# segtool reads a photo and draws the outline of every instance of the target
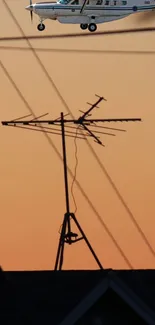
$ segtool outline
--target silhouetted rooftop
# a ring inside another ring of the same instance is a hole
[[[6,319],[12,314],[11,324],[13,324],[13,318],[14,310],[20,310],[20,316],[18,312],[18,317],[22,316],[22,324],[47,324],[58,325],[61,320],[94,288],[103,278],[107,276],[109,270],[88,270],[76,271],[73,270],[69,271],[6,271],[0,272],[1,304],[1,316],[2,314],[2,308],[5,321],[3,324],[7,324]],[[155,311],[155,270],[113,270],[114,273],[128,286],[150,307]],[[26,313],[31,316],[26,317]],[[10,324],[10,320],[8,320],[8,324]],[[15,322],[17,323],[17,318]]]
[[[116,275],[120,277],[123,282],[129,286],[129,288],[133,290],[151,309],[155,310],[155,270],[153,269],[142,269],[140,270],[123,270],[115,271]]]

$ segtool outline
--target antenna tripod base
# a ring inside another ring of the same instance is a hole
[[[58,247],[57,255],[56,260],[55,266],[54,270],[60,270],[62,269],[64,253],[64,249],[65,243],[70,245],[84,239],[93,256],[97,263],[100,269],[104,269],[103,268],[99,260],[89,242],[79,223],[76,218],[74,213],[66,212],[68,213],[65,213],[61,231],[60,236]],[[78,238],[78,234],[71,231],[71,219],[73,220],[82,236]]]

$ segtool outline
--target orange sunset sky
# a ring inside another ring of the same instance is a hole
[[[86,101],[92,102],[96,101],[95,93],[105,97],[108,102],[102,102],[99,109],[94,109],[93,118],[141,117],[144,122],[104,125],[114,127],[125,128],[127,132],[115,132],[116,137],[102,135],[102,140],[106,148],[97,145],[92,138],[89,142],[113,180],[135,218],[148,239],[153,249],[155,249],[155,238],[154,234],[155,222],[155,104],[155,55],[121,54],[107,54],[48,52],[37,52],[45,67],[59,89],[67,104],[75,117],[80,115],[79,109],[84,110],[88,108]],[[59,236],[59,229],[62,223],[65,207],[63,168],[62,163],[42,133],[17,129],[0,125],[0,265],[6,270],[53,269],[54,265]],[[133,268],[155,268],[155,258],[141,237],[124,207],[89,149],[86,142],[78,139],[78,161],[77,178],[92,203],[128,259]],[[49,113],[49,118],[57,118],[62,110],[66,114],[66,109],[30,51],[9,50],[0,48],[0,60],[10,74],[36,115]],[[155,33],[150,33],[143,34],[66,39],[31,41],[34,47],[65,49],[132,50],[155,50]],[[75,184],[74,193],[78,209],[76,215],[91,244],[105,268],[129,268],[118,250]],[[0,69],[0,121],[13,119],[29,113],[27,109],[1,68]],[[90,268],[95,269],[97,266],[85,243],[82,241],[74,245],[65,247],[64,269],[83,269]],[[37,30],[38,18],[35,14],[31,25],[29,12],[25,10],[28,1],[11,0],[7,2],[26,35],[40,35]],[[116,22],[99,25],[97,30],[102,30],[150,26],[154,26],[155,16],[150,20],[145,20],[143,15],[138,14]],[[0,37],[21,35],[1,0],[0,5]],[[45,31],[40,34],[56,34],[81,31],[78,25],[63,25],[56,22],[47,21]],[[74,172],[75,160],[74,139],[67,138],[67,156],[69,168]],[[61,136],[49,135],[58,150],[62,155]],[[27,46],[26,40],[17,42],[1,42],[0,46]],[[71,211],[74,211],[74,203],[70,196]],[[71,186],[72,179],[69,175],[69,190]]]

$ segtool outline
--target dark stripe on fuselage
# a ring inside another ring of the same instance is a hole
[[[137,10],[133,9],[135,8],[135,6],[131,7],[124,7],[126,6],[121,7],[117,7],[113,6],[114,7],[106,6],[108,7],[102,6],[96,6],[98,5],[92,6],[89,5],[85,7],[85,11],[88,10],[100,10],[121,11],[132,11],[134,12],[143,10],[150,10],[155,9],[155,6],[137,6]],[[81,9],[81,5],[55,5],[45,5],[45,3],[42,3],[44,4],[39,3],[35,5],[36,10],[37,9],[55,9],[66,10],[70,10],[74,9],[75,10],[79,10]],[[41,6],[39,5],[41,4]]]

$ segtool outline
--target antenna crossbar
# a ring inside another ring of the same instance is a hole
[[[64,123],[72,123],[82,125],[88,122],[90,123],[103,122],[103,123],[108,122],[131,122],[141,121],[141,119],[139,118],[123,118],[99,119],[82,119],[82,121],[79,117],[79,119],[67,119],[69,120],[64,119]],[[12,124],[19,124],[28,125],[37,123],[38,124],[53,124],[51,125],[57,124],[61,124],[61,120],[39,120],[35,119],[27,121],[22,120],[18,120],[14,119],[16,120],[6,121],[2,121],[2,125],[6,125],[8,126]]]

